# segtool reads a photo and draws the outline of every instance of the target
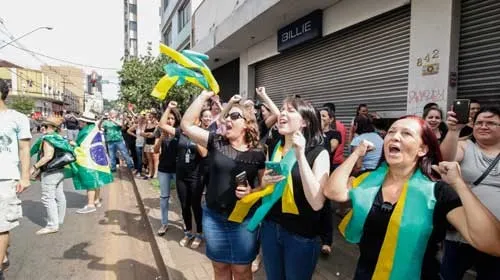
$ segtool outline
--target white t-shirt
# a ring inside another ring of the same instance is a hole
[[[5,111],[0,111],[0,119],[2,124],[0,126],[0,179],[15,180],[20,179],[20,170],[19,149],[18,142],[22,139],[31,139],[30,127],[28,118],[24,115],[14,110],[9,109]]]

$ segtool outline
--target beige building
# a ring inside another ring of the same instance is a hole
[[[42,65],[41,70],[48,79],[52,80],[60,86],[62,91],[67,93],[71,92],[73,94],[68,94],[68,96],[73,96],[75,100],[76,105],[75,106],[76,111],[83,112],[84,108],[84,94],[85,78],[85,74],[83,70],[79,68],[71,66],[58,66]]]

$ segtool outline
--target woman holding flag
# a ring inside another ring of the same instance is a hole
[[[248,219],[237,222],[230,221],[228,217],[233,210],[238,199],[249,193],[264,172],[265,155],[263,149],[259,147],[259,135],[255,115],[245,108],[232,102],[227,106],[231,106],[225,118],[225,124],[226,132],[224,136],[205,130],[196,124],[205,102],[213,96],[213,92],[203,91],[193,102],[185,113],[181,123],[181,128],[188,137],[198,144],[208,148],[208,160],[210,164],[209,181],[206,192],[206,205],[203,205],[203,230],[206,242],[206,254],[213,264],[215,279],[252,279],[251,264],[258,252],[258,232],[246,230]],[[231,100],[236,101],[238,97]]]
[[[298,97],[290,97],[285,99],[278,120],[278,131],[281,136],[276,139],[272,139],[268,149],[269,160],[278,164],[277,170],[266,170],[262,183],[263,189],[259,192],[254,192],[239,202],[234,212],[239,212],[250,197],[262,193],[262,204],[256,211],[249,224],[250,230],[264,219],[261,229],[261,239],[263,258],[266,274],[269,279],[311,279],[320,253],[320,211],[323,207],[325,199],[322,188],[328,179],[329,171],[329,156],[322,144],[323,140],[320,123],[315,110],[311,104]]]
[[[41,200],[47,212],[46,219],[47,223],[45,227],[36,232],[37,235],[43,235],[58,232],[59,226],[63,224],[66,210],[66,199],[63,188],[65,175],[64,170],[64,166],[59,166],[52,169],[50,165],[62,155],[69,152],[73,157],[73,148],[58,132],[62,123],[63,119],[50,117],[41,124],[45,129],[46,133],[37,140],[30,151],[31,156],[38,154],[38,161],[32,166],[31,174],[41,173]]]
[[[73,176],[73,183],[76,190],[87,190],[88,203],[82,208],[77,210],[76,213],[81,214],[85,214],[95,212],[97,207],[101,207],[100,192],[100,188],[105,185],[111,183],[113,180],[108,158],[104,144],[104,135],[96,125],[96,118],[94,114],[90,112],[84,112],[78,120],[80,121],[81,129],[76,139],[75,147],[76,163],[78,170]]]
[[[372,144],[365,140],[358,146],[342,165],[335,170],[324,189],[325,194],[328,198],[340,202],[352,201],[353,209],[346,216],[339,227],[340,231],[349,242],[359,243],[360,255],[354,279],[439,279],[438,243],[443,241],[449,223],[455,227],[473,247],[493,255],[500,255],[500,223],[479,201],[472,193],[461,177],[459,166],[456,162],[441,162],[441,155],[436,137],[429,126],[420,117],[408,116],[396,121],[388,131],[384,140],[383,151],[386,162],[373,171],[364,173],[352,181],[349,177],[357,161],[373,148]],[[444,181],[437,181],[440,177]]]

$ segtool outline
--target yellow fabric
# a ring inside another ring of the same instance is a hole
[[[228,219],[230,221],[241,223],[248,214],[253,205],[258,201],[264,197],[273,193],[275,184],[267,186],[261,190],[250,194],[238,201]],[[287,177],[287,183],[284,190],[282,197],[282,212],[285,213],[295,214],[298,215],[299,211],[294,199],[293,188],[293,182],[291,176],[291,170]],[[282,147],[278,146],[272,160],[276,162],[280,162],[283,156],[282,151]]]
[[[372,279],[389,279],[392,271],[400,226],[404,210],[406,199],[408,187],[408,180],[404,186],[399,200],[391,216],[388,226],[387,230],[381,250],[379,254],[378,260]]]
[[[161,78],[159,82],[155,86],[151,95],[159,99],[163,100],[166,98],[168,91],[173,87],[171,86],[175,85],[179,78],[180,77],[170,77],[165,75],[165,76]]]

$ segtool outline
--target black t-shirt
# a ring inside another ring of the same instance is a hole
[[[178,177],[183,178],[197,178],[199,174],[198,175],[198,170],[200,162],[202,158],[198,151],[196,143],[195,143],[181,132],[180,128],[177,127],[175,137],[178,138],[176,157],[176,173]]]
[[[467,125],[461,129],[459,136],[460,138],[465,137],[472,135],[473,132],[473,128]]]
[[[307,238],[313,238],[319,234],[321,226],[320,217],[320,211],[313,210],[306,198],[304,192],[298,164],[297,162],[292,169],[291,174],[292,178],[294,199],[299,211],[299,215],[284,213],[282,211],[282,203],[281,198],[276,202],[269,213],[267,218],[279,224],[288,231]],[[312,167],[317,156],[324,150],[324,146],[318,146],[306,149],[306,157],[310,166]],[[279,139],[278,137],[269,147],[269,154],[272,154]]]
[[[175,136],[171,138],[165,138],[162,142],[161,147],[161,151],[159,161],[158,171],[166,173],[176,173],[176,165],[177,149],[177,145],[179,140],[178,136]]]
[[[428,241],[424,257],[421,278],[427,280],[439,279],[439,272],[440,264],[437,257],[438,247],[438,243],[444,240],[446,232],[449,226],[446,216],[450,211],[462,205],[459,196],[450,186],[443,182],[439,182],[435,184],[434,193],[436,200],[433,216],[433,230]],[[383,202],[382,191],[380,190],[376,197],[372,207],[365,222],[363,235],[359,244],[360,254],[354,279],[359,280],[372,279],[372,275],[374,271],[387,229],[392,211],[387,211],[380,209]]]
[[[334,150],[332,153],[331,148],[331,140],[336,139],[339,143],[339,147],[341,143],[342,144],[341,136],[340,132],[333,130],[331,130],[324,133],[324,145],[328,152],[330,156],[331,161],[335,152]]]
[[[228,216],[236,204],[237,198],[235,194],[236,186],[235,176],[245,170],[249,185],[253,188],[258,177],[258,171],[265,168],[265,161],[266,157],[263,149],[259,148],[250,149],[244,152],[234,149],[223,136],[211,132],[207,143],[209,162],[210,162],[209,173],[209,181],[206,196],[206,202],[208,207]]]
[[[67,129],[72,130],[78,129],[79,125],[79,123],[75,116],[69,115],[68,114],[65,118],[65,125]]]
[[[151,138],[146,138],[145,136],[145,144],[152,145],[156,144],[155,143],[155,139],[154,136]],[[154,133],[156,128],[157,127],[152,127],[154,128],[145,128],[144,131],[146,133]]]

